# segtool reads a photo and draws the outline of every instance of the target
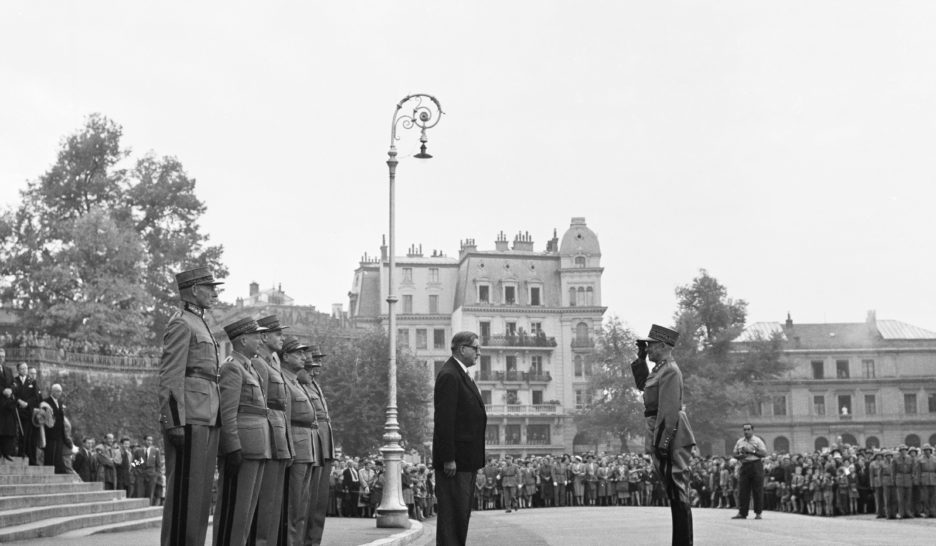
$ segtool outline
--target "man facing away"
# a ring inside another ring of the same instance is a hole
[[[475,365],[481,351],[478,335],[472,332],[464,331],[454,335],[451,344],[451,355],[437,375],[434,391],[433,466],[436,470],[436,492],[438,507],[437,533],[436,540],[437,545],[462,545],[466,543],[471,507],[473,501],[475,472],[484,466],[485,454],[484,439],[487,419],[485,407],[479,390],[467,373],[468,368]]]

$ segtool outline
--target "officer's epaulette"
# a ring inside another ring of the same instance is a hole
[[[225,358],[224,363],[230,363],[234,361],[233,356],[231,355],[229,355]]]
[[[174,320],[180,318],[182,315],[182,310],[177,310],[172,316],[169,321]]]

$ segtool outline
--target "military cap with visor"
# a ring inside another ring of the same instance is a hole
[[[679,336],[679,332],[656,324],[653,324],[647,337],[639,337],[637,341],[641,341],[649,343],[661,342],[671,347],[675,347],[676,342]]]
[[[258,326],[265,327],[267,331],[281,331],[290,327],[286,326],[283,326],[276,315],[270,315],[257,319]]]
[[[267,328],[262,327],[257,324],[257,321],[248,317],[236,321],[225,326],[224,327],[225,332],[230,340],[233,341],[238,337],[247,334],[267,332]]]
[[[176,274],[176,281],[179,290],[198,285],[205,285],[216,286],[224,283],[214,279],[213,275],[208,267],[198,267],[193,269],[181,272]]]
[[[288,336],[283,343],[282,353],[285,354],[287,353],[304,351],[310,347],[303,344],[294,336]]]

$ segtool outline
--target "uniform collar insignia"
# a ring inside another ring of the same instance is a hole
[[[184,302],[184,309],[193,313],[197,315],[202,318],[204,317],[204,308],[201,307],[190,302]]]

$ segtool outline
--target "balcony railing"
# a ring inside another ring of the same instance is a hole
[[[10,347],[5,349],[8,361],[24,361],[31,364],[35,362],[52,364],[66,368],[98,369],[109,370],[138,371],[154,371],[158,368],[160,359],[156,357],[106,355],[87,353],[66,352],[60,349],[28,347]]]
[[[482,336],[480,340],[482,347],[512,347],[535,348],[553,348],[557,346],[556,337],[549,337],[541,335],[520,334],[522,335],[502,335]]]
[[[501,405],[485,405],[487,415],[556,415],[561,413],[561,405],[552,404],[518,405],[511,404],[505,404]]]
[[[588,337],[577,337],[572,340],[571,345],[572,348],[595,348],[595,339]]]
[[[551,375],[548,371],[544,373],[535,373],[512,371],[476,371],[474,377],[475,381],[484,381],[503,382],[507,381],[520,382],[548,382],[552,381]]]

